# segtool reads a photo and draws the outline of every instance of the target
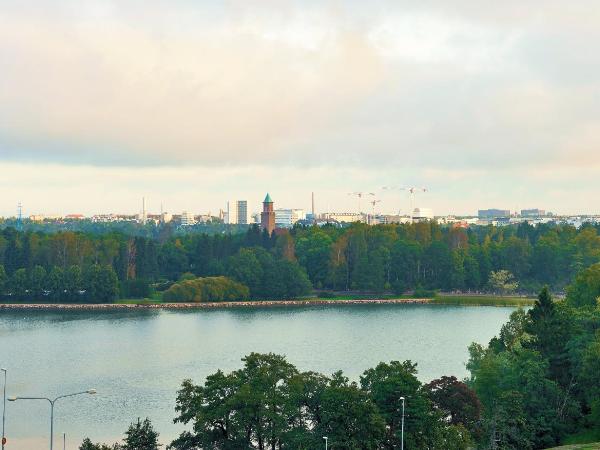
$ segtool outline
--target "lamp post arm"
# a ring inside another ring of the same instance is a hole
[[[52,404],[53,402],[54,401],[46,397],[25,397],[19,396],[14,398],[16,400],[45,400]]]
[[[60,399],[68,397],[76,396],[77,395],[87,394],[90,392],[88,391],[83,391],[75,393],[63,395],[57,397],[53,400],[51,402],[53,403]]]

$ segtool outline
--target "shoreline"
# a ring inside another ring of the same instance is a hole
[[[270,307],[301,306],[342,305],[381,304],[428,304],[432,302],[432,299],[422,298],[424,299],[366,299],[344,300],[329,300],[325,299],[311,300],[286,300],[252,301],[221,302],[191,303],[141,303],[121,304],[117,303],[103,304],[73,304],[27,303],[14,303],[0,304],[0,310],[96,310],[119,309],[125,310],[148,309],[208,309]]]

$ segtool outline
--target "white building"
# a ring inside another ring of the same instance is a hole
[[[300,220],[305,220],[306,216],[304,209],[275,209],[275,223],[276,227],[281,228],[291,228],[294,224]]]
[[[366,215],[361,213],[345,212],[329,212],[321,214],[321,218],[328,221],[334,221],[342,223],[365,222],[367,221]]]
[[[195,224],[196,223],[195,219],[194,214],[186,211],[183,211],[181,215],[180,221],[182,226],[190,226]]]
[[[429,220],[433,220],[434,218],[433,210],[430,208],[426,208],[418,207],[413,210],[412,219],[417,221],[424,220],[424,221]]]
[[[167,223],[171,222],[173,218],[172,214],[171,214],[167,212],[163,212],[162,214],[161,212],[160,221],[163,223]]]

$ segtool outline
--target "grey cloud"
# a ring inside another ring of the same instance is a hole
[[[122,3],[61,1],[54,10],[33,10],[37,2],[13,3],[0,14],[0,64],[4,67],[0,89],[0,159],[50,161],[124,166],[165,164],[221,166],[260,165],[309,167],[322,166],[374,167],[386,164],[417,168],[506,168],[563,165],[571,153],[570,164],[600,165],[594,129],[600,110],[598,82],[600,62],[590,43],[599,34],[600,8],[596,3],[564,7],[564,2],[550,1],[542,9],[512,1],[482,6],[482,2],[378,2],[371,7],[362,2],[323,5],[319,2],[230,3],[195,6],[189,2]]]

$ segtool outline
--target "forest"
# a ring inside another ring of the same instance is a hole
[[[248,287],[247,297],[253,299],[274,299],[302,297],[314,290],[402,293],[420,288],[434,290],[470,292],[495,291],[497,274],[507,274],[512,291],[529,294],[537,292],[546,284],[554,292],[562,293],[575,274],[600,260],[600,239],[598,226],[585,225],[578,229],[567,225],[479,226],[464,228],[439,225],[433,221],[411,224],[370,226],[358,223],[346,227],[316,226],[277,230],[270,236],[255,226],[236,234],[227,233],[209,234],[202,232],[180,235],[167,228],[147,236],[130,235],[121,230],[101,233],[77,231],[19,231],[7,227],[0,232],[0,294],[15,300],[110,301],[119,298],[140,298],[149,296],[153,290],[164,290],[185,277],[224,277]]]

